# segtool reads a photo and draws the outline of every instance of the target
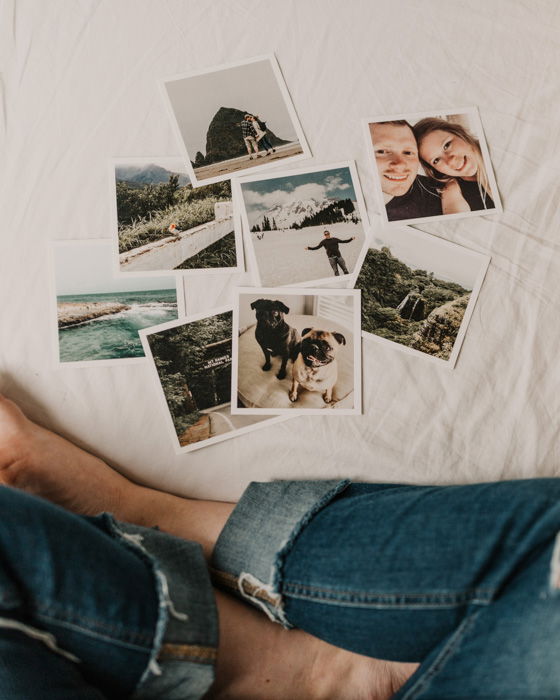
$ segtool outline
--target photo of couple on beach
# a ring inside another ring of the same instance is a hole
[[[243,170],[259,168],[279,161],[301,159],[311,155],[279,68],[274,56],[267,56],[217,67],[200,72],[179,75],[163,81],[162,86],[165,100],[194,185],[215,183],[230,178],[232,174]]]
[[[260,152],[261,147],[265,152],[266,157],[267,156],[277,151],[270,142],[267,136],[267,124],[256,115],[245,114],[243,119],[240,123],[242,137],[246,147],[250,160],[261,157]]]
[[[411,223],[430,220],[436,217],[459,217],[483,215],[502,211],[489,156],[477,110],[470,108],[435,114],[429,113],[370,119],[366,120],[366,137],[370,147],[379,196],[387,220]]]

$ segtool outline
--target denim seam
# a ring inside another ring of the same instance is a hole
[[[167,585],[165,577],[161,571],[157,560],[143,547],[141,535],[140,541],[126,537],[127,533],[120,529],[114,517],[109,513],[104,513],[104,520],[112,537],[117,540],[147,564],[154,581],[156,591],[158,611],[156,623],[153,635],[150,639],[149,654],[149,659],[145,669],[138,681],[135,692],[150,678],[161,675],[162,671],[158,663],[157,658],[165,637],[170,611],[166,603],[166,589]]]
[[[153,635],[150,639],[149,652],[149,659],[145,669],[139,679],[135,688],[135,694],[147,680],[162,674],[162,670],[157,660],[158,655],[164,640],[167,628],[170,610],[166,603],[166,595],[167,581],[156,559],[147,551],[142,543],[143,536],[140,536],[140,541],[127,537],[127,533],[120,529],[114,517],[108,513],[103,513],[105,522],[112,537],[117,540],[132,552],[147,565],[153,578],[156,591],[158,611],[156,623]]]
[[[56,618],[53,618],[41,613],[36,613],[37,619],[49,624],[78,632],[86,636],[102,640],[121,647],[144,652],[149,651],[150,646],[141,645],[120,639],[98,632],[87,627],[83,627],[78,624]]]
[[[445,666],[452,654],[460,643],[467,632],[472,626],[476,620],[479,613],[475,612],[464,620],[448,642],[444,647],[430,666],[417,680],[408,691],[405,692],[400,700],[413,700],[419,696],[426,688],[432,680]]]
[[[339,590],[325,587],[313,586],[284,581],[283,594],[300,599],[311,599],[371,603],[377,603],[387,605],[421,605],[425,604],[436,605],[462,605],[470,603],[489,604],[495,592],[495,588],[479,588],[463,591],[459,593],[432,592],[428,593],[397,592],[392,594],[370,591],[346,590]]]
[[[45,619],[55,620],[79,627],[83,624],[89,625],[94,629],[90,630],[95,633],[99,629],[99,634],[104,635],[108,634],[119,635],[125,643],[134,643],[150,645],[153,638],[149,634],[131,630],[126,627],[111,625],[99,620],[81,616],[76,616],[75,611],[60,604],[55,602],[36,606],[35,610],[37,614]],[[53,613],[58,617],[52,618]]]

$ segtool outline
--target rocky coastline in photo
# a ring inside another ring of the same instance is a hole
[[[130,306],[122,303],[112,302],[62,302],[57,305],[58,327],[64,328],[76,325],[107,315],[118,313],[130,309]]]

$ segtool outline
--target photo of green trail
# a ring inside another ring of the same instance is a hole
[[[471,291],[454,282],[438,279],[434,273],[421,269],[413,269],[393,255],[389,247],[384,246],[379,249],[371,248],[368,252],[355,286],[362,290],[362,330],[445,360],[449,359],[470,298]]]
[[[134,252],[143,246],[160,242],[174,242],[187,232],[214,221],[216,216],[215,204],[222,202],[232,202],[230,181],[193,188],[189,181],[188,176],[153,164],[139,167],[119,166],[115,172],[119,254]],[[235,235],[232,231],[182,262],[175,269],[236,267]]]
[[[166,400],[177,435],[180,439],[191,428],[197,425],[203,417],[201,411],[229,402],[231,377],[232,325],[232,312],[226,312],[149,335],[147,337]],[[190,441],[186,435],[184,442]]]

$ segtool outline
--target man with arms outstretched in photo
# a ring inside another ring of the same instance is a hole
[[[416,140],[411,126],[404,119],[384,122],[371,123],[369,127],[388,219],[394,221],[442,215],[442,204],[439,190],[440,185],[430,178],[418,174],[420,164]]]
[[[338,268],[340,267],[344,274],[349,274],[345,261],[340,253],[339,244],[348,243],[356,239],[353,237],[346,239],[333,238],[328,230],[325,230],[323,240],[321,240],[317,246],[306,246],[305,250],[317,250],[322,247],[325,249],[329,262],[333,270],[335,277],[340,275]]]

